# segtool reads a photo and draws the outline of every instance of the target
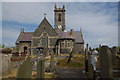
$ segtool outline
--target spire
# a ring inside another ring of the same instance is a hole
[[[54,8],[57,9],[56,4],[55,2]]]
[[[64,3],[62,9],[65,9]]]

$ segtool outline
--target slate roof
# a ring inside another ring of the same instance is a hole
[[[47,33],[48,31],[49,35],[59,36],[59,38],[64,38],[75,39],[75,42],[78,43],[84,43],[84,38],[83,40],[82,32],[80,31],[73,31],[73,35],[71,37],[70,32],[71,31],[57,32],[52,28],[52,27],[49,22],[46,18],[45,16],[44,18],[38,27],[34,32],[21,32],[20,35],[19,34],[17,41],[16,39],[16,43],[18,43],[22,41],[31,41],[32,36],[38,36],[36,35],[40,36],[38,35],[43,32],[43,28]],[[43,25],[46,24],[46,26]],[[45,26],[45,30],[44,28]]]
[[[19,43],[21,41],[31,41],[31,39],[33,32],[21,32],[20,35],[19,35],[17,40],[16,43]]]
[[[59,37],[63,39],[66,38],[73,39],[72,35],[71,37],[70,34],[67,32],[62,32],[61,35],[59,33],[60,36]]]
[[[75,41],[75,42],[80,43],[84,43],[84,40],[81,32],[80,34],[80,31],[74,31]]]
[[[73,38],[74,37],[75,38],[75,42],[78,43],[84,43],[84,40],[82,34],[81,35],[80,31],[74,31],[74,35],[72,36],[70,36],[70,31],[66,32],[57,32],[60,38]],[[31,41],[31,39],[33,32],[21,32],[20,35],[19,35],[17,40],[16,43],[19,43],[21,41]]]
[[[65,31],[63,35],[63,32],[57,32],[60,38],[74,38],[76,43],[84,43],[84,40],[81,32],[79,31],[74,31],[74,35],[72,36],[70,36],[70,31],[66,32]]]

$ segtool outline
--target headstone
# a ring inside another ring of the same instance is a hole
[[[85,72],[88,72],[88,44],[86,44],[85,57],[86,58],[85,63]]]
[[[8,74],[12,71],[12,63],[10,59],[12,57],[8,54],[9,55],[6,54],[4,55],[2,55],[2,73],[5,74],[3,73]]]
[[[41,57],[38,57],[37,69],[36,73],[37,71],[37,79],[43,79],[44,78],[45,70],[45,63],[44,56],[42,54]]]
[[[30,57],[28,57],[30,56],[26,57],[25,61],[21,62],[23,63],[19,66],[19,68],[17,72],[17,76],[16,77],[17,79],[21,78],[25,79],[23,78],[30,78],[31,80],[32,76],[32,69],[33,65]]]
[[[114,66],[115,64],[115,59],[117,54],[117,50],[116,47],[113,47],[112,50],[112,62]]]
[[[91,63],[91,52],[89,50],[88,55],[88,76],[89,78],[93,78],[93,75],[92,77],[93,73],[93,67]]]
[[[109,80],[113,78],[113,74],[112,61],[112,56],[111,52],[107,46],[102,46],[100,49],[100,62],[101,74],[101,78],[108,78]]]
[[[50,64],[50,72],[53,72],[54,70],[54,53],[52,51],[51,55]]]

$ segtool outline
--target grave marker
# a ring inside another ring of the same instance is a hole
[[[28,56],[19,67],[19,69],[18,69],[16,78],[18,79],[19,78],[32,78],[32,67],[33,65],[30,57]]]
[[[112,63],[112,55],[110,49],[106,46],[102,46],[100,49],[100,62],[101,74],[101,78],[109,78],[109,80],[113,78],[113,74]]]
[[[44,77],[45,65],[44,56],[42,55],[39,57],[38,58],[37,69],[36,73],[37,71],[37,78],[39,79],[43,79]]]

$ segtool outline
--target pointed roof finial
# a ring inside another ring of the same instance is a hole
[[[64,3],[62,9],[65,9]]]
[[[57,9],[56,3],[55,2],[54,8]]]
[[[24,32],[24,28],[23,29],[22,27],[21,32]]]
[[[47,14],[45,13],[44,13],[44,17],[45,19]]]

